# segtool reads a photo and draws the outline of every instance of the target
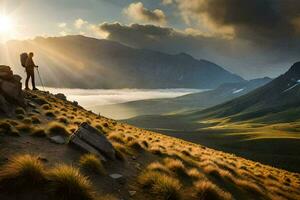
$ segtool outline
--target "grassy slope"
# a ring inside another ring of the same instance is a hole
[[[1,119],[0,154],[0,199],[44,199],[47,190],[36,188],[25,189],[18,192],[7,192],[3,183],[3,171],[6,163],[11,161],[11,155],[28,153],[38,155],[48,171],[60,162],[80,168],[81,173],[85,174],[91,181],[93,188],[99,196],[94,199],[103,199],[104,194],[112,194],[117,197],[127,199],[184,199],[197,199],[212,196],[217,199],[299,199],[300,175],[268,166],[238,157],[234,155],[214,150],[178,139],[141,129],[96,115],[81,108],[74,106],[69,102],[56,99],[53,95],[40,92],[27,92],[26,98],[31,102],[32,106],[23,113],[22,109],[17,110],[18,115],[8,119]],[[61,122],[65,130],[70,134],[77,128],[78,124],[85,121],[89,123],[95,127],[104,130],[106,134],[124,156],[125,160],[109,161],[104,164],[106,174],[86,173],[80,166],[79,161],[82,153],[68,145],[59,145],[52,143],[40,132],[40,137],[31,136],[38,131],[47,130],[46,134],[52,133],[48,128],[54,126],[53,122]],[[125,175],[126,183],[116,183],[107,174],[119,173]],[[137,191],[136,195],[130,196],[129,191]],[[8,129],[7,123],[11,124]]]
[[[224,151],[235,153],[241,156],[278,167],[299,172],[300,157],[296,152],[300,152],[300,136],[298,132],[300,121],[300,88],[297,84],[292,90],[287,89],[296,84],[296,80],[300,79],[300,73],[297,71],[300,66],[296,63],[288,72],[280,76],[269,83],[247,94],[229,101],[207,109],[185,114],[181,114],[162,116],[144,116],[125,120],[130,124],[149,129],[163,132],[170,135],[201,144]]]

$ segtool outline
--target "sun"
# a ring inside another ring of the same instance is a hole
[[[12,32],[13,30],[14,25],[12,20],[9,16],[5,16],[3,15],[1,16],[0,17],[0,33],[4,34],[8,34]]]

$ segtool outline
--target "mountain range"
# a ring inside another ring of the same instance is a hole
[[[105,116],[111,117],[115,119],[124,119],[142,115],[165,114],[177,113],[184,112],[190,112],[196,110],[208,108],[230,100],[243,95],[259,87],[264,85],[273,79],[267,77],[263,78],[260,78],[247,81],[243,81],[234,83],[225,83],[221,85],[215,89],[207,91],[185,95],[179,97],[173,98],[154,99],[134,101],[118,104],[99,106],[90,107],[88,108],[98,113],[101,113]]]
[[[223,83],[232,82],[239,82],[244,80],[239,76],[231,73],[219,66],[209,61],[196,59],[189,55],[184,53],[172,55],[150,50],[132,48],[116,42],[108,40],[102,40],[80,36],[67,36],[63,37],[51,37],[47,38],[39,37],[33,40],[17,41],[9,41],[0,48],[1,54],[0,59],[1,63],[5,63],[12,66],[14,71],[18,73],[24,73],[19,61],[19,57],[20,53],[33,51],[35,55],[34,59],[40,67],[40,71],[45,85],[56,87],[81,88],[182,88],[190,88],[213,89]]]

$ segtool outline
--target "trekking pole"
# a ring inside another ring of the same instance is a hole
[[[39,72],[38,68],[36,68],[38,73],[39,78],[43,88],[44,93],[45,91],[45,90],[43,82]]]

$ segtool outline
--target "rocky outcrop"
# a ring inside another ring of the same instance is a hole
[[[2,115],[11,115],[13,111],[16,106],[23,106],[25,105],[24,96],[22,90],[22,85],[21,80],[22,78],[18,75],[14,75],[10,67],[4,65],[0,65],[0,111]]]
[[[69,143],[74,145],[83,150],[90,153],[98,155],[101,159],[105,161],[106,159],[104,158],[115,159],[115,150],[113,146],[105,136],[104,133],[102,133],[98,130],[91,126],[87,123],[82,123],[78,129],[70,138]]]

